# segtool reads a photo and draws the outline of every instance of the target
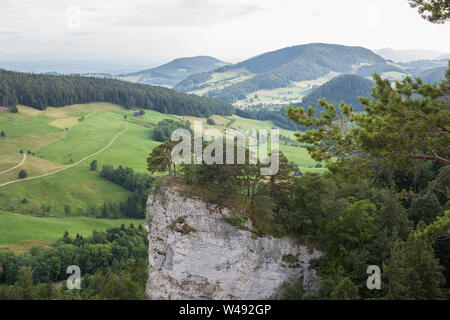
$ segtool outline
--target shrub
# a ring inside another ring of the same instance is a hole
[[[23,179],[27,177],[27,175],[28,175],[26,171],[22,169],[19,173],[18,175],[19,179]]]
[[[97,171],[98,165],[98,164],[97,160],[93,160],[90,165],[90,170],[95,171]]]
[[[68,204],[67,203],[64,207],[64,211],[66,215],[70,215],[71,213],[71,206]]]
[[[240,214],[238,213],[236,213],[228,217],[227,221],[232,225],[239,228],[244,226],[246,219]]]

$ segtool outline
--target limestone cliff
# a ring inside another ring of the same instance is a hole
[[[149,278],[146,291],[148,299],[266,299],[278,293],[282,283],[289,278],[303,276],[304,289],[310,290],[315,288],[317,284],[315,271],[309,268],[309,260],[320,256],[321,252],[299,245],[294,240],[269,237],[256,237],[252,232],[234,227],[224,220],[230,214],[230,210],[217,208],[198,199],[185,198],[171,187],[165,187],[157,195],[150,195],[147,204],[147,228],[149,232]],[[246,225],[251,231],[251,222],[247,221]]]

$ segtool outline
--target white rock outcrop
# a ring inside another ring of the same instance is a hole
[[[234,227],[224,220],[231,212],[227,209],[219,209],[198,199],[185,198],[172,188],[166,186],[157,195],[150,195],[147,204],[147,228],[149,232],[149,276],[146,291],[148,299],[266,299],[277,294],[283,282],[290,278],[303,276],[303,285],[306,290],[317,289],[317,279],[315,271],[309,267],[309,260],[320,256],[321,252],[300,245],[290,239],[282,239],[271,237],[256,237],[252,232]],[[249,220],[245,226],[252,228]]]

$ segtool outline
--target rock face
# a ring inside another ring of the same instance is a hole
[[[149,232],[149,278],[146,291],[148,299],[266,299],[277,294],[283,282],[290,278],[303,276],[303,285],[306,290],[317,289],[315,270],[309,268],[309,259],[318,258],[322,253],[318,251],[311,251],[289,239],[281,239],[270,237],[256,237],[252,232],[234,227],[224,219],[231,214],[229,209],[219,209],[214,205],[207,204],[199,199],[185,198],[172,188],[166,186],[159,194],[150,196],[147,203],[147,228]],[[249,220],[245,225],[251,230],[251,224]]]

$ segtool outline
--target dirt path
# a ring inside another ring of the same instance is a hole
[[[0,172],[0,175],[6,173],[15,169],[21,166],[22,166],[26,159],[26,153],[23,153],[23,158],[21,162],[17,165],[13,167],[2,172]]]
[[[12,181],[1,184],[0,183],[0,188],[11,184],[25,181],[32,180],[49,176],[60,172],[71,168],[79,164],[92,157],[93,157],[109,148],[119,136],[126,132],[129,128],[127,123],[125,121],[126,128],[122,131],[115,135],[111,141],[110,140],[109,144],[100,150],[80,160],[75,163],[63,168],[57,170],[53,172],[38,176]]]

